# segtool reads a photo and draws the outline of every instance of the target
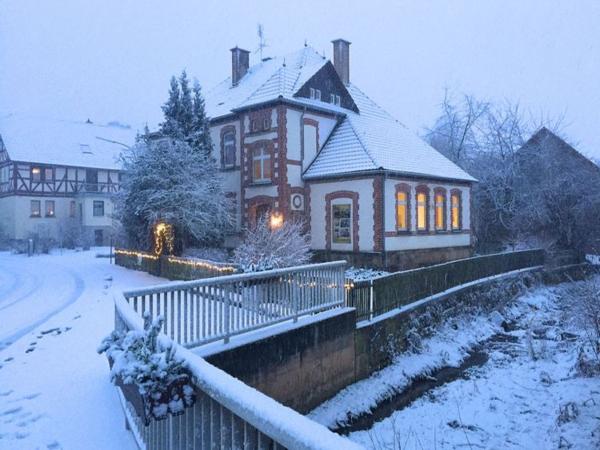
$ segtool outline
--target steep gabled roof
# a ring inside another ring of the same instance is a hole
[[[344,87],[354,101],[353,110],[297,95],[301,88],[330,62],[310,47],[305,47],[301,50],[278,58],[273,58],[252,66],[236,86],[232,88],[230,77],[206,94],[207,114],[213,119],[229,115],[237,110],[279,99],[327,111],[342,119],[305,173],[303,178],[310,179],[381,169],[404,174],[467,181],[476,180],[423,141],[371,100],[355,86],[351,84]],[[332,76],[338,76],[333,69]]]
[[[291,99],[299,88],[329,61],[320,55],[312,47],[306,46],[302,50],[280,57],[272,58],[250,67],[248,71],[236,86],[232,87],[230,77],[225,80],[207,93],[205,99],[207,114],[213,119],[230,114],[233,110],[277,99],[281,97]]]
[[[554,155],[550,154],[548,156],[554,158],[567,155],[572,157],[574,161],[577,161],[600,174],[600,167],[594,162],[581,153],[570,144],[550,130],[543,126],[528,139],[517,152],[522,154],[528,152],[540,153],[541,152],[554,153]]]
[[[89,123],[33,117],[12,114],[0,118],[0,133],[6,149],[11,160],[17,161],[107,169],[120,169],[119,157],[122,151],[135,143],[137,131],[123,126],[103,126]]]
[[[343,175],[366,171],[383,169],[400,174],[466,181],[476,181],[475,179],[425,142],[381,108],[351,83],[348,88],[360,111],[360,115],[347,110],[345,117],[335,129],[313,162],[304,173],[304,179],[312,179]]]

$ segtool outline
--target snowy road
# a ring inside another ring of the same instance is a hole
[[[114,318],[113,291],[165,282],[161,279],[110,265],[108,259],[95,257],[96,251],[37,256],[30,258],[0,252],[0,449],[136,449],[131,435],[124,429],[124,420],[115,391],[108,379],[108,367],[104,357],[97,355],[96,349],[102,337],[112,330]]]

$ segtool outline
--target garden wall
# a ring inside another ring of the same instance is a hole
[[[238,267],[234,265],[225,263],[219,263],[211,261],[192,258],[182,258],[164,255],[160,257],[150,253],[116,249],[115,252],[115,263],[128,269],[144,271],[153,275],[173,280],[193,280],[234,274],[239,272]]]

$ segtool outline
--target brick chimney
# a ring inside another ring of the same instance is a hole
[[[236,86],[243,77],[247,72],[249,67],[249,51],[240,48],[236,46],[230,50],[232,53],[232,86]]]
[[[333,45],[333,63],[336,70],[341,80],[345,85],[349,84],[349,47],[351,43],[349,41],[342,39],[337,39],[332,41]]]

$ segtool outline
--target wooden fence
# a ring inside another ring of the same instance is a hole
[[[229,337],[291,319],[297,320],[300,315],[305,315],[343,306],[344,302],[344,275],[345,261],[334,262],[293,267],[254,273],[238,274],[193,281],[181,282],[129,291],[122,293],[136,313],[142,317],[147,311],[152,318],[162,315],[164,319],[163,332],[174,341],[187,347],[193,347],[221,339],[228,341]]]
[[[537,249],[488,255],[458,260],[442,264],[385,275],[377,278],[347,284],[346,297],[346,305],[357,308],[357,321],[367,320],[391,310],[466,283],[515,270],[544,265],[544,251]]]
[[[197,450],[210,449],[233,450],[243,449],[254,450],[282,450],[286,449],[309,450],[360,450],[362,447],[332,432],[325,427],[268,397],[207,362],[202,358],[188,350],[175,344],[177,357],[182,359],[192,375],[196,400],[193,406],[185,409],[182,414],[176,416],[170,415],[164,420],[151,420],[147,426],[136,414],[135,409],[118,387],[119,396],[130,428],[140,449],[149,450]],[[133,310],[122,295],[115,298],[115,329],[121,332],[132,330],[141,332],[143,328],[142,319]],[[161,335],[160,340],[165,347],[171,345],[171,339]]]

